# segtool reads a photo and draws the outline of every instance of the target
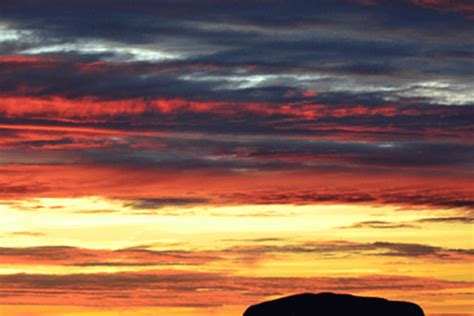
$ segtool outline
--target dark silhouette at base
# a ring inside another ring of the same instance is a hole
[[[251,306],[245,311],[244,316],[353,316],[424,316],[423,310],[416,304],[407,302],[391,301],[380,298],[364,297],[342,294],[326,293],[312,294],[306,293],[282,298],[258,304]]]

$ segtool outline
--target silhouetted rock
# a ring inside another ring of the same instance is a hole
[[[413,303],[406,302],[392,301],[380,298],[362,297],[329,293],[309,294],[301,294],[282,298],[266,302],[251,306],[245,311],[244,316],[352,316],[423,316],[424,313],[420,306]]]

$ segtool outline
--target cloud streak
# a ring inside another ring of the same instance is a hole
[[[16,248],[0,248],[0,255],[3,264],[44,265],[98,267],[170,266],[203,265],[218,261],[233,260],[236,256],[244,256],[248,261],[251,257],[255,260],[264,259],[267,254],[300,254],[320,256],[326,258],[344,256],[376,256],[383,257],[387,256],[402,257],[413,259],[436,260],[459,260],[469,262],[474,259],[474,249],[452,249],[421,244],[409,243],[397,243],[377,241],[370,243],[362,243],[347,241],[317,241],[295,242],[266,238],[253,241],[247,241],[242,244],[213,250],[198,250],[194,251],[182,250],[153,250],[149,245],[112,250],[86,249],[82,248],[62,246],[51,246]]]
[[[431,290],[465,288],[471,285],[467,282],[453,282],[431,279],[388,276],[375,276],[355,278],[265,278],[231,277],[217,274],[195,273],[183,271],[161,271],[163,272],[98,274],[52,275],[36,275],[21,274],[0,276],[2,283],[2,302],[29,304],[35,304],[41,300],[55,305],[59,304],[66,305],[72,303],[70,295],[74,293],[76,304],[88,306],[99,304],[93,297],[99,295],[101,299],[100,306],[126,305],[153,306],[187,306],[208,307],[224,305],[244,305],[260,298],[303,290],[320,291],[350,291],[356,293],[370,292],[374,290],[391,292],[408,291],[427,291]]]

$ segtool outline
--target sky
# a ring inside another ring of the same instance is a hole
[[[289,294],[328,291],[412,301],[422,306],[428,316],[473,316],[474,295],[474,3],[470,0],[199,0],[41,0],[1,0],[0,9],[0,314],[5,316],[208,315],[241,315],[248,305]]]

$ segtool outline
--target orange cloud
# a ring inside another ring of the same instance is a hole
[[[399,276],[376,276],[333,278],[265,278],[233,276],[211,273],[204,273],[184,271],[163,270],[137,273],[89,274],[54,275],[25,274],[0,275],[0,304],[37,304],[48,305],[99,306],[187,306],[206,307],[228,305],[247,305],[265,298],[293,293],[329,291],[358,293],[362,294],[377,291],[378,295],[387,295],[391,297],[410,294],[419,298],[425,293],[461,288],[469,288],[473,284],[468,282],[457,282]]]
[[[77,266],[101,266],[105,267],[110,266],[156,266],[179,265],[199,265],[219,259],[216,254],[200,252],[196,253],[184,251],[155,251],[143,248],[134,248],[111,250],[87,249],[63,246],[44,246],[42,247],[8,248],[0,248],[1,265],[54,265]]]
[[[270,254],[289,254],[296,255],[301,254],[306,255],[310,254],[319,255],[325,258],[336,257],[342,254],[346,256],[359,256],[363,255],[385,257],[400,257],[437,261],[454,261],[474,262],[474,251],[467,249],[452,249],[413,243],[401,243],[379,242],[367,243],[344,241],[312,241],[274,244],[270,243],[253,241],[248,243],[218,249],[193,251],[183,250],[154,250],[145,245],[141,246],[114,250],[100,249],[91,249],[63,246],[13,247],[0,247],[0,265],[35,265],[101,267],[163,266],[174,265],[202,265],[217,261],[243,259],[253,262],[268,258]]]
[[[343,171],[318,169],[251,171],[232,172],[213,167],[190,169],[183,173],[181,169],[144,166],[111,166],[96,164],[80,164],[76,165],[5,165],[0,167],[1,199],[19,199],[41,197],[64,197],[97,196],[115,199],[152,199],[187,198],[200,199],[216,204],[281,204],[360,203],[380,205],[387,204],[419,208],[472,208],[472,179],[455,176],[419,177],[415,174],[410,175],[389,172],[369,173],[363,170],[349,174]]]

